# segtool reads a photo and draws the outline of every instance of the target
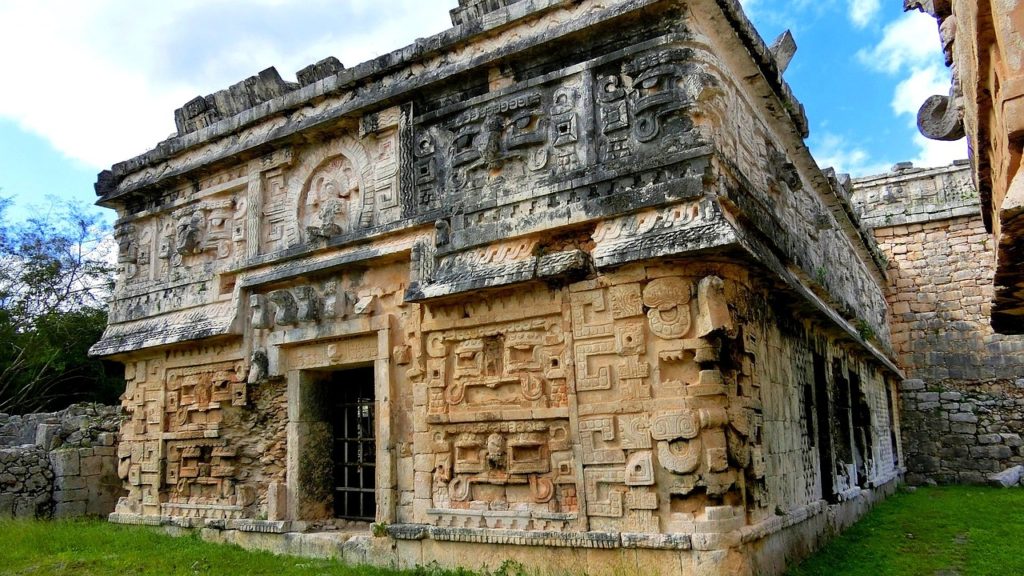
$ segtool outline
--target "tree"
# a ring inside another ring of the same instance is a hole
[[[24,413],[44,409],[57,409],[75,401],[114,402],[123,387],[123,379],[113,365],[88,356],[88,348],[99,339],[107,322],[107,300],[112,289],[113,271],[110,227],[104,223],[97,212],[73,203],[55,203],[50,210],[42,211],[22,222],[11,222],[7,215],[12,200],[0,197],[0,365],[0,412]]]

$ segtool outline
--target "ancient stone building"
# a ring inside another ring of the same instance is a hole
[[[1024,3],[1017,0],[904,0],[905,10],[919,9],[938,19],[942,45],[947,65],[953,69],[953,82],[949,95],[938,95],[927,99],[919,113],[918,122],[923,134],[932,139],[957,140],[967,134],[975,181],[979,191],[985,226],[994,237],[997,262],[994,277],[995,292],[990,320],[996,331],[1005,334],[1024,334],[1024,174],[1019,169],[1024,148]]]
[[[179,134],[99,175],[100,204],[117,210],[120,272],[108,330],[92,352],[125,363],[127,383],[119,468],[129,490],[111,520],[208,528],[204,535],[240,543],[405,566],[430,562],[495,567],[507,558],[552,571],[637,571],[682,574],[777,573],[894,487],[902,467],[895,403],[899,371],[889,358],[884,257],[854,222],[849,184],[819,170],[804,143],[807,119],[781,76],[794,47],[786,36],[769,49],[733,0],[461,0],[450,30],[349,69],[330,58],[297,72],[298,82],[284,81],[274,69],[188,103],[175,113]]]
[[[989,322],[993,296],[994,255],[992,238],[986,231],[970,167],[966,162],[940,168],[924,169],[899,164],[893,172],[855,180],[854,204],[864,225],[872,229],[889,263],[888,299],[891,307],[892,344],[908,380],[902,381],[900,406],[907,482],[974,483],[1024,461],[1024,336],[994,334]]]

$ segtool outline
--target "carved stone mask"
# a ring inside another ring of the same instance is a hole
[[[651,331],[658,336],[666,339],[681,338],[690,328],[690,313],[688,305],[691,297],[690,290],[690,284],[681,278],[668,277],[654,280],[645,287],[643,293],[643,304],[649,308],[648,315]]]
[[[504,438],[499,434],[495,433],[488,436],[487,443],[487,461],[492,468],[504,468],[505,444]]]

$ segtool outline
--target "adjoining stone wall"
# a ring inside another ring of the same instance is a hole
[[[120,408],[88,404],[79,404],[58,412],[19,416],[0,414],[0,517],[34,518],[67,517],[110,514],[123,490],[117,472],[117,431],[120,425]]]
[[[954,380],[934,381],[927,384],[922,380],[912,379],[903,381],[901,396],[904,436],[904,449],[908,458],[907,482],[916,484],[925,483],[930,480],[941,483],[984,483],[987,476],[1024,462],[1024,445],[1020,433],[1024,426],[1024,378],[1011,383],[1004,381],[959,382]]]
[[[901,386],[902,429],[908,482],[984,482],[985,476],[1024,461],[1020,435],[1024,421],[1024,338],[994,334],[989,322],[993,290],[993,261],[992,240],[985,230],[976,193],[971,185],[969,166],[959,163],[943,168],[917,169],[901,164],[891,173],[857,180],[855,200],[865,225],[873,227],[879,245],[889,259],[889,291],[893,345],[908,378]]]

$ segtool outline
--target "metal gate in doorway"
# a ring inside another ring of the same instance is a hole
[[[376,512],[375,486],[376,472],[374,373],[372,366],[336,372],[330,381],[331,399],[330,413],[333,427],[334,497],[334,517],[355,520],[375,521]]]

